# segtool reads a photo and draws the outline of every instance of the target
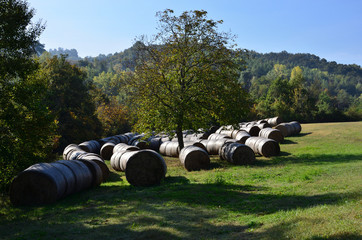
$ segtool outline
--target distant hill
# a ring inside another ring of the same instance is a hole
[[[274,100],[274,105],[281,101],[270,97],[279,97],[269,91],[274,82],[280,78],[287,83],[291,84],[293,76],[293,71],[297,70],[301,73],[302,81],[303,94],[298,96],[301,99],[297,100],[300,109],[303,104],[309,104],[308,109],[304,109],[304,116],[298,116],[301,121],[320,121],[343,120],[362,120],[362,70],[361,66],[354,64],[339,64],[334,61],[328,61],[315,55],[307,53],[299,53],[295,54],[284,51],[277,53],[258,53],[254,51],[249,51],[246,57],[246,69],[240,73],[239,81],[243,83],[244,87],[249,93],[254,103],[254,108],[255,116],[262,117],[267,114],[279,114],[278,106],[273,113],[269,111],[268,107]],[[64,49],[52,50],[52,54],[64,53],[68,55],[70,59],[84,69],[87,73],[89,82],[93,82],[95,77],[99,76],[103,73],[107,73],[109,77],[122,71],[134,71],[136,64],[136,48],[135,45],[123,51],[107,55],[101,54],[96,57],[79,58],[75,49],[69,50]],[[292,118],[297,116],[298,111],[295,105],[294,114],[290,115],[286,114],[286,118]],[[286,91],[295,91],[295,89]]]

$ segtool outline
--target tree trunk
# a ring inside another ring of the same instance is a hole
[[[182,128],[180,127],[178,127],[176,132],[178,140],[180,151],[182,150],[184,146],[183,137]]]

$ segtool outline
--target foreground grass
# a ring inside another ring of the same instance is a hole
[[[138,188],[130,186],[122,173],[112,172],[110,180],[99,187],[70,196],[54,204],[38,207],[12,207],[6,196],[1,197],[0,220],[0,239],[183,239],[354,239],[362,239],[361,203],[362,169],[362,122],[348,123],[304,124],[302,132],[299,136],[288,138],[281,146],[281,156],[270,158],[257,157],[257,163],[252,166],[233,166],[212,156],[211,170],[187,173],[176,158],[166,158],[168,169],[167,177],[161,185],[148,188]]]

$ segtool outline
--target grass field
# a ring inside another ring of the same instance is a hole
[[[13,208],[6,196],[1,196],[0,217],[0,239],[183,239],[309,239],[313,240],[328,239],[362,239],[362,122],[343,123],[303,124],[301,134],[295,137],[289,137],[281,147],[281,155],[273,158],[257,157],[257,163],[251,166],[233,166],[215,156],[211,160],[211,169],[206,171],[188,172],[181,166],[178,159],[166,158],[168,173],[161,185],[147,188],[130,187],[123,173],[112,172],[109,181],[96,188],[70,196],[53,204],[40,207]]]

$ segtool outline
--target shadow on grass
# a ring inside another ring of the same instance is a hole
[[[290,140],[286,139],[284,140],[279,144],[283,145],[292,144],[297,144],[297,142]]]
[[[312,132],[305,132],[301,133],[297,134],[299,135],[294,135],[290,137],[304,137],[304,136],[312,134]]]
[[[290,239],[290,232],[293,228],[295,226],[301,223],[309,225],[313,228],[318,228],[318,224],[320,224],[325,220],[322,218],[304,218],[298,217],[294,219],[274,226],[266,229],[258,234],[258,238],[267,239]],[[361,235],[353,233],[343,232],[345,233],[334,234],[327,236],[323,237],[319,236],[313,236],[306,239],[311,240],[357,240],[361,239]],[[329,234],[326,231],[325,234]]]
[[[299,164],[304,163],[310,165],[317,165],[333,163],[333,164],[338,163],[344,163],[362,160],[362,154],[303,154],[296,156],[290,154],[286,152],[281,152],[280,156],[270,158],[266,160],[262,159],[259,160],[253,165],[262,167],[269,166],[279,165],[292,164]]]
[[[3,239],[54,239],[58,238],[65,239],[200,239],[247,239],[260,237],[259,233],[252,233],[248,228],[259,228],[261,224],[236,221],[235,225],[231,224],[224,224],[221,219],[225,217],[225,210],[231,211],[236,214],[247,214],[264,215],[289,210],[314,207],[320,205],[331,205],[360,198],[361,193],[339,194],[330,193],[307,196],[284,194],[284,195],[265,193],[266,188],[248,185],[221,184],[222,182],[202,184],[190,183],[186,177],[178,177],[167,177],[161,185],[145,188],[126,186],[102,186],[70,196],[54,204],[36,208],[25,207],[13,208],[14,219],[8,220],[1,220],[0,232],[4,233]],[[279,230],[275,228],[267,230],[271,233],[281,230],[288,231],[283,226]],[[281,231],[278,236],[284,236]]]
[[[315,236],[309,239],[310,240],[358,240],[362,239],[362,235],[355,234],[349,233],[340,233],[342,234],[337,234],[326,237]]]

